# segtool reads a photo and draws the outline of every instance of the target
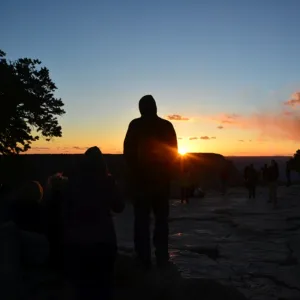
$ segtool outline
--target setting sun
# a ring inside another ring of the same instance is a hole
[[[184,148],[179,148],[178,153],[181,155],[185,155],[187,152],[188,151]]]

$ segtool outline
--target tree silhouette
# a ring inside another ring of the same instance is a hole
[[[6,54],[0,50],[0,153],[5,154],[18,154],[29,149],[32,142],[38,140],[40,136],[45,137],[47,141],[54,137],[62,137],[62,129],[58,122],[57,116],[62,116],[65,112],[62,108],[64,105],[62,100],[54,97],[54,92],[57,88],[50,78],[48,68],[38,66],[42,63],[36,59],[21,58],[15,61],[9,61],[5,58]]]

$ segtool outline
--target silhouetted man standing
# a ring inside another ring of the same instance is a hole
[[[176,160],[178,156],[177,147],[177,138],[172,123],[157,116],[157,107],[154,98],[150,95],[146,95],[139,100],[139,108],[142,117],[133,120],[129,125],[127,133],[124,142],[124,154],[131,176],[133,186],[134,224],[134,234],[135,250],[139,261],[145,268],[151,268],[150,220],[150,214],[152,210],[155,217],[155,224],[153,240],[156,251],[155,253],[158,266],[163,266],[167,265],[169,261],[168,244],[168,238],[169,230],[168,226],[169,206],[169,195],[171,175],[174,170]]]

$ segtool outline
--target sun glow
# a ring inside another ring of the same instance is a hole
[[[178,153],[181,155],[185,155],[187,152],[188,151],[184,148],[179,148]]]

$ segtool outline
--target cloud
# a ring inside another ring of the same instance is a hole
[[[222,124],[233,124],[237,123],[239,118],[240,118],[240,115],[233,113],[225,113],[217,116],[213,116],[209,118],[212,120]],[[223,125],[219,125],[217,128],[219,129],[223,129],[224,127]]]
[[[300,105],[300,92],[298,92],[294,93],[291,97],[292,98],[284,102],[284,105],[293,107],[299,105]]]
[[[294,112],[292,111],[283,111],[283,114],[286,116],[290,116],[294,115]]]
[[[238,128],[238,129],[255,131],[259,134],[261,138],[266,138],[297,141],[300,141],[300,109],[286,105],[286,102],[282,102],[281,107],[269,107],[256,113],[241,115],[243,114],[223,114],[206,118],[207,121],[219,123],[223,124],[227,124],[226,128]],[[300,100],[300,93],[296,93],[299,98],[297,99],[294,93],[292,100],[296,100]],[[295,101],[291,103],[299,103]]]
[[[244,140],[239,140],[239,142],[244,142]]]
[[[48,150],[51,148],[49,147],[31,147],[31,150],[40,151]]]
[[[205,140],[216,139],[216,138],[214,135],[213,137],[205,136],[198,137],[194,136],[195,137],[190,137],[189,140],[200,140],[198,139]]]
[[[235,119],[239,118],[240,115],[233,113],[232,114],[228,114],[226,115],[228,119]]]
[[[179,121],[189,121],[189,118],[185,117],[181,115],[175,114],[171,115],[168,115],[167,118],[168,120]]]
[[[236,114],[232,113],[233,114],[225,114],[221,116],[220,121],[223,124],[235,124],[237,123],[240,116]]]
[[[88,148],[89,147],[85,147],[73,146],[73,149],[80,150],[87,150]]]
[[[267,139],[261,137],[257,139],[257,142],[261,142],[260,143],[268,141]]]

